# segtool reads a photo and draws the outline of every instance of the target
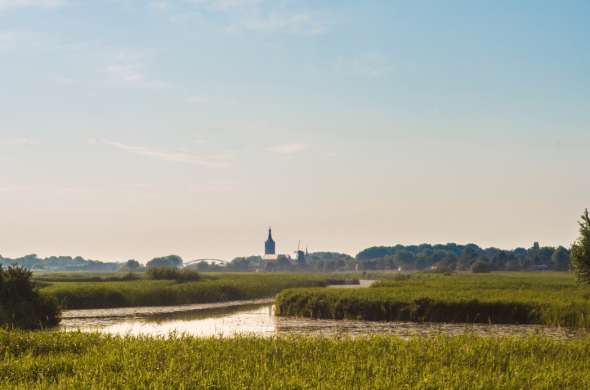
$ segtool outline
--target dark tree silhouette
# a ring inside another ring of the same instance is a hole
[[[571,252],[571,261],[572,267],[576,274],[580,282],[590,283],[590,218],[587,208],[579,221],[580,229],[580,236],[576,242],[572,245]]]
[[[21,267],[10,267],[4,270],[0,265],[0,326],[5,326],[11,328],[19,328],[32,329],[50,327],[58,324],[60,317],[60,311],[56,301],[40,294],[34,286],[31,277],[31,272]]]

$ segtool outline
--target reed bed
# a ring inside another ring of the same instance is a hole
[[[41,289],[41,293],[57,299],[64,309],[82,309],[145,306],[158,306],[203,303],[256,299],[270,297],[285,289],[297,287],[318,287],[345,281],[344,279],[327,274],[269,274],[204,274],[201,280],[194,282],[181,282],[174,280],[153,280],[145,279],[126,281],[118,281],[82,282],[75,280],[65,283],[62,278],[58,283],[48,283]]]
[[[566,273],[499,273],[482,275],[466,274],[443,275],[437,274],[416,274],[405,280],[392,280],[379,282],[369,289],[330,290],[322,289],[304,289],[283,291],[277,297],[277,314],[284,315],[331,319],[358,319],[380,321],[454,322],[473,323],[528,324],[590,328],[590,288],[577,285],[573,276]]]
[[[401,339],[389,336],[379,336],[356,338],[312,338],[296,337],[267,339],[250,337],[201,339],[185,337],[157,338],[125,338],[101,336],[94,334],[45,332],[35,333],[0,331],[0,387],[19,389],[122,389],[136,388],[169,389],[412,389],[590,389],[590,338],[563,341],[534,337],[521,338],[468,336]]]

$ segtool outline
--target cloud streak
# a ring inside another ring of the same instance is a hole
[[[8,9],[25,8],[41,8],[48,9],[57,8],[65,5],[65,0],[0,0],[0,11]]]
[[[101,144],[132,154],[163,161],[174,162],[209,167],[225,167],[230,165],[231,157],[227,155],[209,156],[202,156],[184,152],[173,152],[155,149],[142,146],[136,146],[105,140],[98,140],[92,139],[88,141],[91,145]]]
[[[305,144],[293,143],[287,144],[282,144],[271,146],[266,149],[267,151],[275,154],[287,156],[302,152],[308,148]]]
[[[279,5],[275,2],[260,0],[188,0],[189,3],[208,12],[222,14],[228,19],[229,25],[227,30],[233,32],[247,31],[296,35],[318,35],[323,33],[329,28],[325,18],[305,10],[298,10]]]
[[[25,137],[20,137],[16,138],[10,138],[0,139],[0,145],[7,146],[20,146],[33,145],[38,143],[38,142]]]
[[[149,50],[135,49],[125,49],[105,50],[106,63],[104,69],[107,79],[112,83],[130,86],[154,88],[160,88],[170,86],[166,83],[161,81],[150,79],[146,74],[147,64],[154,53]]]

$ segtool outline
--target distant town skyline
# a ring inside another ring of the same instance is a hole
[[[590,72],[590,2],[395,1],[183,0],[94,2],[67,0],[0,0],[0,254],[11,258],[27,254],[80,256],[104,261],[151,258],[174,253],[186,259],[221,258],[260,254],[265,230],[272,225],[279,253],[292,253],[300,239],[314,251],[336,251],[351,254],[375,245],[457,242],[504,248],[528,247],[537,240],[542,245],[569,246],[577,236],[577,219],[590,203]]]

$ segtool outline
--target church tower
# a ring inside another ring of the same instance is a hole
[[[265,255],[275,255],[276,248],[275,247],[275,242],[272,237],[272,232],[271,228],[269,228],[268,235],[268,237],[265,243]]]

